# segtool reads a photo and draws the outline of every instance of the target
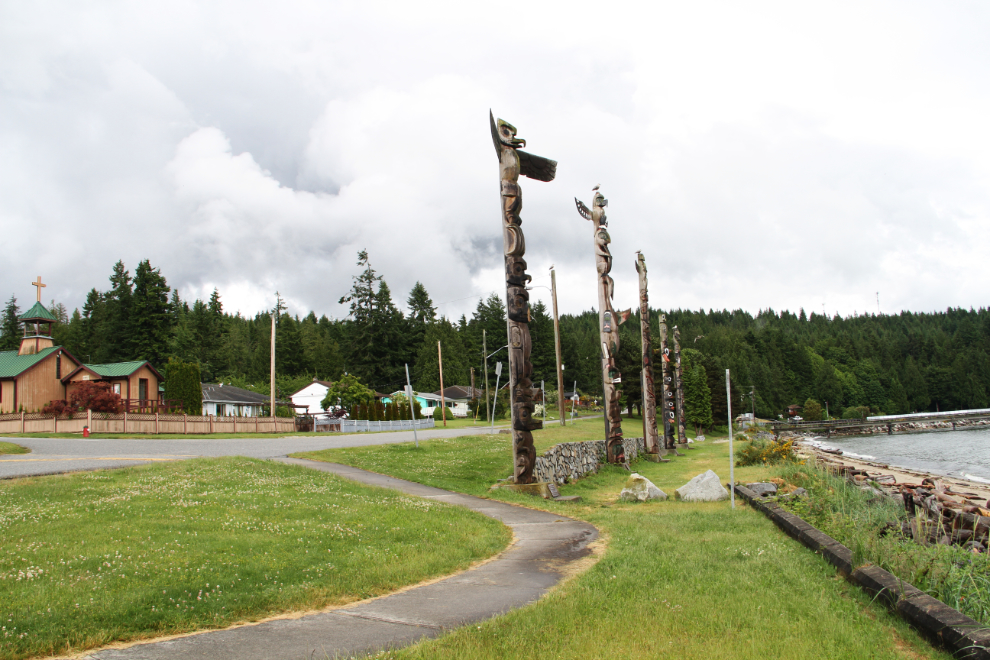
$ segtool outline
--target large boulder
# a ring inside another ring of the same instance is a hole
[[[775,495],[778,491],[776,484],[768,482],[759,482],[755,483],[750,483],[746,486],[757,495],[761,497],[765,497],[769,495]]]
[[[637,473],[633,473],[629,478],[620,494],[620,500],[625,501],[636,501],[641,502],[653,500],[666,500],[668,496],[648,479]]]
[[[729,493],[722,485],[716,473],[712,469],[695,477],[683,486],[675,491],[676,498],[686,501],[695,501],[710,502],[723,500],[729,498]]]

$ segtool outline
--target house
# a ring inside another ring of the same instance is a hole
[[[414,396],[420,406],[420,416],[427,417],[431,416],[435,407],[440,406],[440,398],[439,394],[419,392],[414,392]],[[387,404],[391,402],[393,397],[399,395],[406,396],[406,392],[404,389],[395,391],[390,395],[385,396],[381,399],[382,403]]]
[[[221,383],[217,384],[205,384],[201,385],[202,395],[202,414],[220,417],[230,416],[245,417],[257,417],[262,416],[266,413],[270,398],[269,396]]]
[[[161,402],[160,385],[163,381],[161,374],[147,361],[131,361],[118,363],[100,364],[83,364],[78,366],[62,379],[66,386],[66,398],[70,397],[76,384],[87,381],[109,382],[114,392],[120,396],[128,412],[139,411],[156,412]]]
[[[309,384],[290,396],[292,403],[296,405],[297,412],[314,415],[323,413],[322,402],[333,383],[329,381],[318,380],[314,378],[313,382]],[[305,405],[305,411],[301,408]]]
[[[474,389],[468,386],[452,386],[434,393],[435,396],[442,397],[445,405],[449,408],[455,417],[466,417],[470,415],[469,402],[473,399],[477,399],[484,400],[484,390]]]
[[[85,381],[109,382],[121,397],[127,410],[157,411],[161,402],[160,391],[161,376],[147,361],[139,361],[113,364],[91,365],[84,364],[63,347],[54,345],[51,329],[57,319],[40,303],[41,287],[45,287],[40,278],[33,285],[38,286],[38,301],[26,312],[17,318],[23,325],[23,334],[18,351],[0,351],[0,412],[38,411],[53,400],[67,400],[78,382]]]

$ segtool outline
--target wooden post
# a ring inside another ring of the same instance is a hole
[[[127,432],[127,416],[128,414],[126,408],[123,414],[123,433],[126,434]]]
[[[259,418],[257,414],[255,417],[255,432],[258,433],[259,431]]]
[[[438,350],[439,372],[440,379],[441,401],[443,423],[446,428],[445,400],[444,397],[444,389],[442,367],[442,354],[440,341],[438,339]]]
[[[187,428],[187,420],[188,416],[185,412],[183,415],[183,434],[187,434],[188,433]]]
[[[57,414],[53,414],[53,433],[57,433]]]
[[[565,407],[563,393],[563,384],[562,375],[563,373],[560,336],[555,277],[555,270],[551,266],[551,284],[553,311],[556,363],[558,386],[558,402],[560,422],[561,427],[565,425]]]
[[[211,413],[208,417],[209,425],[209,433],[212,434],[214,426],[213,425],[213,416]]]
[[[159,426],[159,414],[156,409],[155,418],[155,434],[159,434],[160,433]]]
[[[275,348],[276,326],[276,320],[275,316],[279,311],[278,304],[272,316],[271,335],[270,373],[270,413],[273,418],[275,417]]]
[[[487,363],[486,331],[483,327],[483,358],[484,366],[485,386],[486,408],[486,423],[488,422],[491,416],[491,410],[489,406],[489,398],[490,396]]]
[[[650,314],[648,302],[648,280],[645,259],[641,252],[637,252],[636,267],[639,277],[640,303],[641,354],[642,358],[641,382],[642,388],[642,409],[644,440],[646,453],[663,455],[667,452],[661,448],[657,430],[654,390],[654,383],[651,334],[650,329]]]
[[[20,432],[23,433],[25,432],[25,421],[24,416],[25,414],[23,410],[21,410],[20,415]]]
[[[92,421],[92,411],[91,409],[87,409],[87,425],[89,429],[90,433],[92,433],[94,429],[93,430]]]

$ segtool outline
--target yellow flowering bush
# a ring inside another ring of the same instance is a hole
[[[758,465],[762,464],[769,465],[795,460],[794,440],[778,441],[756,440],[741,446],[736,452],[736,466]]]

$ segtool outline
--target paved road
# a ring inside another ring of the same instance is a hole
[[[117,467],[158,461],[238,455],[259,458],[273,458],[296,452],[335,448],[410,442],[414,440],[412,431],[385,433],[363,433],[347,435],[286,437],[280,438],[187,439],[139,439],[59,438],[1,438],[30,448],[33,453],[20,455],[0,455],[0,479]],[[489,432],[487,426],[455,429],[434,428],[416,431],[420,439],[461,436]]]
[[[196,634],[160,642],[138,643],[127,648],[98,650],[86,656],[87,660],[160,660],[183,658],[258,660],[301,660],[317,657],[354,657],[438,636],[450,629],[484,620],[537,600],[561,579],[573,562],[589,554],[588,545],[599,535],[592,525],[550,513],[454,493],[342,465],[281,458],[284,462],[302,465],[372,485],[393,488],[412,495],[464,506],[496,519],[512,528],[515,539],[512,546],[495,560],[443,580],[359,604],[293,619],[281,619]]]

